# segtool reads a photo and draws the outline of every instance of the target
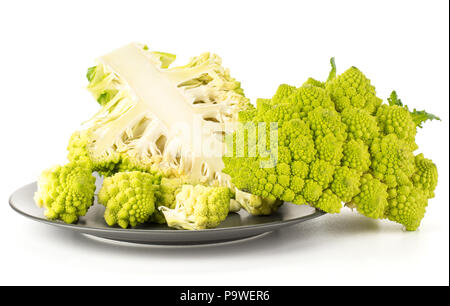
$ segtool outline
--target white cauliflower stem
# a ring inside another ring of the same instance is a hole
[[[226,124],[236,121],[238,112],[250,105],[248,99],[244,97],[240,83],[229,76],[229,71],[221,66],[221,61],[218,56],[208,53],[192,58],[187,65],[173,68],[166,68],[175,57],[168,54],[148,51],[141,45],[132,43],[99,58],[97,66],[87,74],[91,82],[88,87],[103,107],[93,118],[83,124],[83,129],[73,137],[68,151],[83,147],[83,153],[101,170],[106,171],[102,167],[111,170],[126,159],[134,168],[147,168],[152,165],[164,170],[169,169],[179,175],[186,175],[194,182],[217,182],[222,185],[228,184],[228,176],[221,173],[223,167],[222,156],[224,148],[224,134],[229,132]],[[77,153],[68,153],[76,156],[81,154]]]

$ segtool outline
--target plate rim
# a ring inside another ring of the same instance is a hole
[[[14,196],[24,188],[37,183],[36,181],[22,186],[13,192],[8,199],[9,205],[14,211],[23,216],[32,220],[50,225],[68,228],[68,229],[81,230],[85,230],[101,232],[116,233],[138,233],[140,234],[145,233],[178,234],[182,233],[186,234],[203,233],[223,232],[239,230],[257,229],[270,227],[275,225],[286,226],[318,217],[325,215],[327,213],[316,208],[310,206],[314,211],[314,212],[305,216],[302,216],[287,220],[273,221],[267,223],[238,226],[222,228],[216,228],[197,230],[162,229],[154,230],[156,229],[142,229],[128,228],[126,229],[114,227],[106,228],[100,228],[88,226],[84,226],[77,224],[69,224],[58,221],[41,218],[31,215],[19,209],[14,205],[12,200]],[[291,202],[283,202],[289,204]]]

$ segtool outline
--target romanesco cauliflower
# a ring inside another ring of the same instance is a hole
[[[434,197],[438,176],[436,165],[421,154],[413,154],[418,147],[415,141],[417,129],[425,121],[439,118],[424,111],[410,110],[393,91],[386,105],[382,103],[369,79],[355,66],[337,76],[334,58],[330,60],[332,68],[325,82],[310,78],[300,87],[282,84],[271,99],[257,99],[255,109],[244,95],[241,86],[222,65],[219,56],[208,53],[193,58],[184,66],[170,67],[176,55],[148,50],[147,46],[130,44],[99,58],[97,65],[87,70],[88,89],[102,108],[71,137],[68,147],[69,164],[44,171],[39,180],[35,200],[38,205],[46,208],[46,217],[72,223],[85,214],[93,202],[95,187],[94,170],[106,177],[97,200],[106,207],[104,218],[107,224],[126,228],[150,221],[181,229],[204,229],[218,226],[230,212],[243,208],[252,215],[267,215],[273,213],[284,201],[296,204],[307,204],[329,213],[339,213],[344,204],[365,216],[377,219],[386,218],[404,225],[408,231],[419,227],[430,198]]]
[[[153,213],[155,209],[155,194],[158,189],[158,185],[161,180],[161,176],[138,171],[121,172],[104,179],[102,187],[98,195],[98,202],[106,207],[104,215],[105,221],[109,226],[118,225],[123,228],[130,226],[136,226],[147,221]]]
[[[373,218],[387,218],[402,224],[409,230],[415,230],[424,216],[427,199],[433,197],[437,181],[437,167],[422,155],[414,156],[416,128],[426,120],[439,118],[424,111],[410,111],[398,98],[394,91],[389,98],[389,104],[382,104],[382,100],[376,96],[375,89],[370,82],[358,68],[353,67],[336,77],[336,66],[332,58],[332,69],[326,82],[321,82],[311,78],[298,88],[286,84],[280,85],[272,99],[258,99],[256,109],[242,111],[238,117],[242,124],[229,140],[227,153],[223,158],[225,167],[222,171],[229,175],[238,189],[272,200],[276,199],[297,204],[309,204],[331,214],[339,212],[343,202],[349,207],[355,208],[363,215]]]
[[[42,172],[37,184],[38,189],[34,197],[36,204],[40,207],[46,207],[45,216],[50,219],[60,219],[68,224],[76,222],[80,216],[84,216],[93,203],[94,199],[95,185],[95,177],[92,176],[92,171],[88,165],[84,163],[70,163],[63,166],[55,166]]]

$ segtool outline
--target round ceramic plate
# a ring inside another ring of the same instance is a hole
[[[124,229],[117,227],[109,227],[103,219],[104,205],[93,205],[85,216],[80,218],[76,224],[66,224],[59,221],[47,220],[44,216],[44,209],[37,207],[34,202],[33,197],[37,187],[35,182],[19,189],[12,194],[9,200],[10,206],[18,213],[33,220],[85,234],[107,239],[125,242],[166,245],[186,245],[216,243],[243,239],[252,237],[322,216],[325,213],[305,205],[296,205],[288,203],[282,205],[277,212],[269,216],[251,216],[243,210],[237,213],[231,213],[219,227],[213,229],[199,230],[178,230],[169,228],[165,225],[153,224],[145,224],[129,229]]]

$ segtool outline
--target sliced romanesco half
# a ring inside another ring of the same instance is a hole
[[[82,125],[81,130],[74,133],[68,147],[70,160],[87,160],[91,162],[94,170],[106,176],[122,171],[140,170],[145,171],[155,165],[170,176],[188,176],[191,181],[198,183],[218,182],[226,186],[230,178],[222,173],[223,133],[227,132],[225,124],[237,121],[238,111],[252,107],[239,84],[222,65],[221,60],[217,55],[206,53],[193,58],[184,66],[168,68],[175,56],[165,53],[150,51],[140,44],[132,43],[99,58],[96,66],[88,71],[89,89],[102,106],[98,113]]]

